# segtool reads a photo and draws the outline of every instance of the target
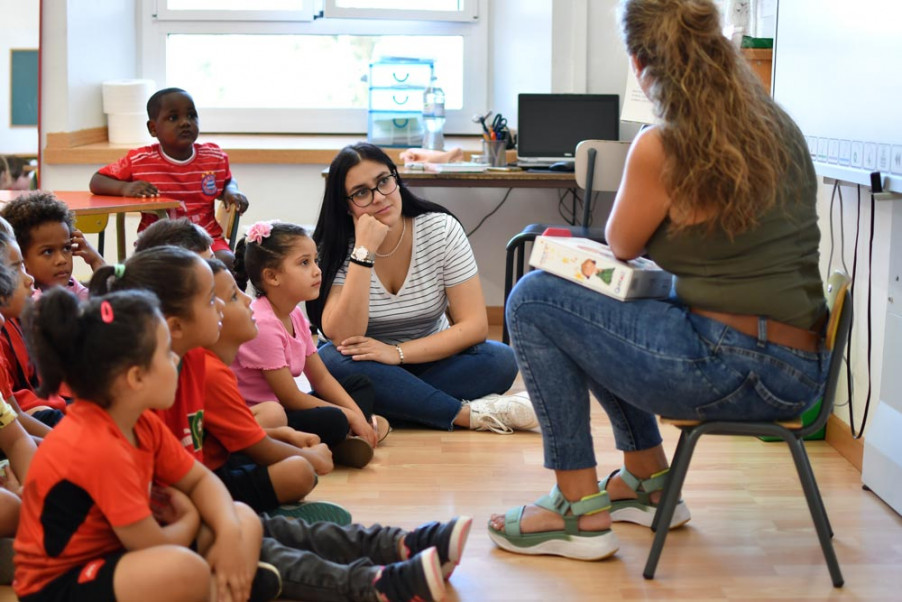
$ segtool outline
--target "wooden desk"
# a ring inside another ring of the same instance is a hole
[[[54,196],[65,203],[76,215],[101,215],[116,214],[117,256],[120,262],[126,257],[124,222],[125,213],[134,212],[163,212],[168,209],[180,207],[180,201],[163,197],[147,198],[141,198],[95,195],[86,191],[52,191]],[[10,191],[2,190],[0,194],[0,203],[8,202],[23,194],[32,191]]]
[[[488,171],[479,173],[434,173],[421,170],[411,170],[404,168],[399,168],[399,174],[408,186],[415,187],[468,187],[539,188],[576,189],[575,173],[569,172]]]

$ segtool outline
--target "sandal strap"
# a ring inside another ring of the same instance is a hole
[[[535,505],[561,515],[567,523],[568,518],[577,519],[581,516],[592,514],[610,509],[611,505],[607,492],[602,490],[597,493],[585,497],[577,501],[571,502],[567,500],[560,491],[557,485],[554,485],[549,493],[536,501]]]
[[[670,469],[668,468],[653,474],[648,478],[643,480],[630,473],[625,466],[620,469],[619,474],[624,483],[635,492],[648,494],[654,492],[663,490],[666,484],[668,475]]]

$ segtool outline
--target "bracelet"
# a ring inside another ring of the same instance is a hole
[[[403,365],[405,362],[405,358],[404,353],[399,343],[395,347],[398,353],[400,362],[399,361],[399,365]]]
[[[372,268],[374,265],[374,261],[366,261],[357,259],[353,257],[349,257],[349,262],[368,268]]]

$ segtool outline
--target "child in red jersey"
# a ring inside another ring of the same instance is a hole
[[[215,218],[214,199],[221,198],[227,208],[235,204],[239,213],[244,213],[249,203],[232,178],[227,155],[214,143],[196,143],[199,131],[197,111],[192,98],[186,91],[178,88],[167,88],[154,93],[147,103],[148,131],[158,140],[157,144],[132,150],[122,159],[99,170],[91,179],[90,190],[96,194],[139,197],[162,196],[177,199],[183,203],[183,208],[171,211],[171,217],[186,216],[206,230],[214,240],[213,250],[217,257],[231,267],[234,257]],[[144,212],[138,231],[142,231],[158,218],[153,214]]]
[[[0,450],[9,460],[8,466],[0,471],[0,537],[7,537],[14,534],[18,523],[20,507],[20,489],[19,480],[24,479],[36,448],[35,444],[18,420],[18,409],[12,396],[11,385],[4,370],[0,370]],[[15,292],[19,279],[19,274],[0,262],[0,304],[5,304],[7,299]],[[0,246],[5,246],[11,240],[7,234],[0,232]],[[0,570],[3,575],[7,572],[5,567]],[[4,319],[0,315],[0,324]]]
[[[74,225],[74,213],[50,192],[37,191],[20,196],[3,206],[0,214],[11,224],[23,255],[26,269],[35,281],[35,287],[41,291],[53,286],[61,286],[68,289],[84,301],[88,295],[88,289],[73,278],[73,258],[79,256],[94,271],[105,261]]]
[[[18,245],[12,235],[12,230],[7,221],[0,216],[0,231],[7,233],[0,257],[6,266],[12,269],[17,275],[17,284],[15,290],[0,307],[0,314],[4,319],[0,328],[0,370],[4,371],[18,405],[43,424],[52,427],[63,417],[66,406],[65,400],[58,395],[52,393],[46,398],[39,397],[34,390],[38,387],[38,377],[26,347],[18,321],[19,317],[32,297],[34,280],[26,271],[22,255]],[[46,429],[25,423],[30,433],[39,436],[46,434]]]
[[[172,337],[172,350],[180,358],[178,382],[175,403],[165,409],[157,410],[157,414],[196,459],[203,461],[205,354],[203,346],[215,343],[220,335],[222,302],[215,295],[213,274],[206,261],[188,250],[173,246],[161,246],[135,253],[123,264],[101,267],[93,276],[90,285],[91,295],[101,295],[115,290],[140,289],[152,291],[158,298]]]
[[[65,380],[78,397],[65,419],[44,440],[33,460],[25,484],[22,515],[15,543],[16,563],[14,590],[22,602],[148,599],[148,591],[159,600],[262,600],[276,597],[280,584],[273,567],[257,565],[262,533],[260,522],[249,507],[233,503],[220,480],[187,453],[151,410],[163,410],[172,405],[178,380],[177,358],[170,349],[170,333],[153,294],[141,291],[116,293],[81,304],[73,294],[57,287],[47,292],[25,316],[24,325],[41,378],[41,392],[53,391]],[[151,494],[153,482],[165,484]],[[195,542],[200,555],[188,548]]]

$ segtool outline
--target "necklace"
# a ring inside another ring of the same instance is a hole
[[[383,254],[377,252],[374,254],[378,257],[385,258],[392,256],[400,247],[405,235],[406,231],[406,226],[407,220],[402,215],[402,231],[398,241],[394,248],[390,252]]]

